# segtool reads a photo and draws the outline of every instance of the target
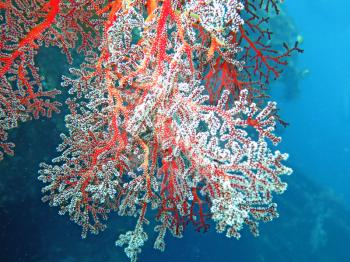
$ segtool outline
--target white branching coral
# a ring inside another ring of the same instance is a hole
[[[244,61],[238,61],[236,55],[240,49],[228,32],[235,33],[243,23],[239,13],[244,7],[236,0],[225,1],[215,0],[189,1],[182,6],[179,1],[166,0],[153,6],[149,4],[146,18],[143,1],[125,1],[108,25],[99,55],[90,53],[81,69],[72,69],[76,79],[65,77],[63,85],[72,87],[69,92],[77,97],[67,101],[72,113],[66,118],[69,135],[62,135],[63,143],[58,147],[62,154],[53,161],[54,165],[43,164],[39,179],[48,184],[42,191],[48,194],[43,198],[54,206],[60,207],[60,214],[68,213],[72,219],[83,227],[83,238],[88,232],[97,233],[105,228],[101,221],[114,210],[121,216],[138,217],[135,229],[119,236],[116,246],[126,246],[124,250],[131,261],[135,261],[148,237],[145,227],[150,219],[148,209],[153,209],[157,223],[154,229],[158,234],[154,244],[155,249],[165,250],[164,237],[168,231],[174,236],[181,237],[186,226],[191,224],[198,230],[207,230],[209,226],[208,220],[215,221],[217,232],[226,232],[226,236],[239,238],[242,227],[247,223],[254,235],[258,234],[257,225],[259,221],[268,221],[277,216],[276,205],[272,200],[272,193],[282,193],[287,187],[279,177],[291,173],[291,169],[283,165],[288,156],[270,148],[282,140],[274,134],[276,122],[276,103],[270,102],[264,107],[254,103],[254,95],[241,86],[233,99],[229,90],[219,89],[218,99],[212,100],[211,92],[219,88],[215,85],[208,91],[203,75],[210,75],[214,61],[224,61],[223,69],[229,64],[239,72]],[[210,48],[204,45],[210,41]]]
[[[116,242],[117,247],[118,246],[122,246],[127,245],[127,246],[124,250],[128,258],[133,262],[137,261],[137,255],[141,252],[141,248],[144,244],[145,241],[147,241],[148,237],[144,230],[143,229],[142,224],[143,223],[139,222],[136,227],[135,230],[126,232],[125,234],[121,234]]]
[[[212,200],[212,205],[210,210],[212,214],[212,218],[217,224],[216,228],[218,232],[223,232],[227,227],[229,228],[226,235],[228,238],[233,236],[237,238],[240,236],[238,232],[243,226],[245,220],[249,215],[248,211],[244,208],[245,202],[244,195],[238,190],[231,186],[229,179],[225,179],[224,181],[220,181],[221,188],[222,192],[218,197]]]
[[[202,1],[189,1],[188,7],[189,6],[188,10],[198,15],[200,19],[200,22],[207,31],[212,32],[219,32],[228,29],[234,32],[238,32],[238,27],[244,23],[238,12],[244,8],[243,4],[236,0],[204,0]]]

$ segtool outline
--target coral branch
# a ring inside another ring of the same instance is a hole
[[[70,113],[65,117],[67,133],[61,135],[62,141],[58,148],[60,155],[52,160],[52,164],[42,163],[39,179],[45,183],[43,201],[59,208],[59,214],[65,214],[82,227],[83,239],[90,233],[97,234],[106,228],[104,222],[112,212],[137,218],[135,229],[119,236],[116,246],[125,246],[124,251],[131,261],[135,261],[148,237],[146,228],[153,213],[156,225],[154,229],[158,234],[153,247],[163,251],[165,247],[165,236],[168,231],[175,237],[182,237],[185,228],[193,226],[197,231],[208,231],[211,221],[215,223],[217,232],[225,232],[227,237],[239,238],[241,229],[247,224],[254,235],[258,235],[258,221],[269,221],[278,216],[273,197],[274,193],[283,193],[287,187],[280,177],[291,174],[292,170],[283,164],[289,156],[273,149],[282,139],[274,134],[276,122],[285,123],[277,116],[277,103],[266,101],[266,85],[273,79],[277,78],[293,53],[301,51],[297,42],[293,48],[284,45],[285,51],[277,51],[271,46],[272,33],[269,29],[269,16],[272,10],[279,12],[277,0],[162,0],[78,0],[53,0],[43,1],[9,0],[0,2],[1,19],[5,22],[1,30],[0,73],[0,161],[5,154],[13,155],[14,144],[7,141],[7,132],[21,122],[58,112],[60,104],[53,99],[60,93],[51,87],[46,90],[34,60],[40,46],[57,46],[66,55],[69,63],[73,61],[72,49],[83,54],[86,60],[77,68],[70,68],[70,76],[63,76],[62,87],[68,87],[70,96],[66,101]]]
[[[72,113],[66,117],[66,125],[70,134],[62,136],[63,142],[58,148],[62,155],[53,160],[53,165],[42,164],[39,179],[46,183],[43,200],[60,208],[60,214],[67,214],[83,228],[83,238],[88,232],[97,233],[105,228],[101,221],[107,218],[107,214],[117,210],[119,215],[138,217],[134,230],[121,235],[116,242],[117,246],[126,246],[124,250],[131,261],[135,261],[148,237],[145,227],[151,214],[148,209],[156,209],[155,219],[158,224],[154,229],[158,234],[154,244],[155,249],[165,250],[164,238],[167,232],[177,237],[182,237],[185,228],[191,225],[198,231],[207,231],[211,220],[215,222],[217,232],[226,232],[227,237],[239,238],[241,230],[246,223],[254,235],[258,235],[258,221],[269,221],[278,216],[272,197],[273,193],[283,193],[286,188],[280,177],[292,173],[291,169],[282,164],[289,156],[269,148],[282,140],[274,134],[276,122],[276,103],[265,101],[263,83],[269,82],[271,73],[275,78],[293,51],[300,51],[297,45],[281,54],[271,48],[266,42],[271,33],[262,26],[268,19],[258,17],[258,13],[278,8],[275,1],[245,1],[245,7],[237,0],[171,1],[140,1],[113,1],[104,6],[95,7],[96,13],[105,17],[101,32],[102,37],[99,49],[89,51],[84,62],[79,69],[71,68],[72,77],[64,77],[63,87],[70,87],[69,93],[74,96],[66,101]]]

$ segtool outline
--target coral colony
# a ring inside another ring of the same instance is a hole
[[[181,237],[186,227],[193,227],[200,231],[206,231],[212,223],[218,232],[225,232],[227,237],[239,238],[242,227],[246,224],[254,235],[258,235],[258,221],[269,221],[278,216],[271,193],[283,193],[287,187],[279,177],[293,171],[282,163],[289,156],[273,149],[281,140],[274,133],[276,122],[284,123],[277,114],[276,103],[266,101],[266,84],[280,75],[282,66],[287,64],[286,60],[294,51],[301,52],[296,43],[291,49],[285,44],[282,52],[274,50],[270,45],[272,34],[269,30],[269,16],[278,14],[278,3],[274,0],[40,0],[0,0],[1,37],[0,72],[0,156],[13,153],[14,144],[7,141],[7,132],[21,122],[59,112],[60,103],[54,100],[59,91],[53,90],[46,91],[34,59],[40,46],[57,46],[72,61],[71,50],[79,52],[86,58],[79,68],[70,68],[70,76],[63,76],[62,87],[69,87],[69,97],[66,102],[70,112],[65,118],[67,130],[58,149],[60,156],[54,159],[52,164],[41,163],[39,179],[45,184],[43,201],[59,208],[59,214],[65,214],[82,227],[82,238],[89,232],[96,234],[105,229],[104,220],[114,212],[121,216],[134,216],[137,220],[134,230],[120,235],[115,245],[123,246],[127,256],[134,262],[148,237],[146,227],[152,223],[158,235],[153,248],[165,250],[165,234]]]

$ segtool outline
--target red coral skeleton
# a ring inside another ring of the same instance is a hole
[[[113,210],[122,216],[134,216],[138,218],[134,230],[121,235],[115,245],[125,247],[125,253],[134,262],[148,236],[144,229],[153,213],[158,224],[154,229],[158,234],[153,247],[163,251],[165,247],[164,237],[167,232],[180,238],[187,226],[192,225],[199,231],[207,231],[212,220],[218,232],[225,232],[228,237],[239,238],[241,229],[246,223],[254,235],[258,235],[258,221],[269,221],[278,216],[271,194],[284,192],[286,185],[279,176],[292,173],[282,162],[289,156],[270,149],[281,141],[273,132],[277,121],[276,103],[265,101],[265,85],[281,74],[281,66],[286,65],[288,57],[295,51],[301,51],[297,45],[280,53],[269,46],[268,16],[272,9],[279,13],[276,0],[187,0],[161,0],[67,1],[31,1],[33,12],[24,1],[1,1],[0,8],[5,10],[5,27],[2,32],[1,75],[2,86],[0,100],[6,123],[0,126],[0,141],[5,141],[7,130],[31,116],[50,115],[52,111],[58,111],[57,102],[50,102],[47,98],[54,98],[58,91],[44,91],[33,58],[40,44],[59,46],[71,62],[70,49],[84,52],[85,60],[79,68],[70,68],[72,77],[64,76],[62,86],[69,87],[70,98],[66,102],[70,110],[65,122],[69,133],[61,135],[63,141],[57,150],[62,154],[53,160],[53,165],[42,163],[39,179],[46,183],[43,200],[60,208],[59,214],[67,214],[83,228],[82,238],[89,232],[97,234],[107,227],[102,223]],[[4,144],[0,147],[12,155],[13,144]],[[13,21],[15,30],[6,25]],[[18,23],[12,17],[19,15]]]
[[[48,1],[42,0],[36,1],[8,0],[0,3],[0,20],[2,24],[0,35],[0,108],[1,112],[0,121],[0,145],[0,160],[4,156],[2,151],[13,156],[12,148],[15,144],[6,142],[8,130],[17,126],[21,122],[41,116],[51,117],[52,112],[59,112],[60,103],[54,99],[60,93],[57,89],[44,90],[43,83],[44,79],[40,76],[38,67],[35,65],[34,58],[40,46],[58,46],[67,56],[69,63],[72,59],[70,52],[79,43],[78,51],[86,52],[99,45],[99,27],[101,22],[95,19],[96,11],[92,7],[105,1],[70,1],[52,0]]]

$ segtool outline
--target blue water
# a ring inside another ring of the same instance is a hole
[[[298,31],[305,38],[302,46],[305,51],[299,58],[299,66],[310,70],[310,74],[300,83],[300,97],[291,103],[279,103],[285,117],[291,124],[284,134],[283,148],[291,154],[291,162],[316,182],[335,192],[349,207],[350,203],[350,191],[348,187],[350,179],[350,80],[349,67],[350,27],[348,10],[350,9],[350,1],[342,0],[338,1],[314,0],[300,1],[286,1],[287,12],[293,19]]]
[[[348,248],[350,241],[350,140],[350,76],[348,72],[350,39],[350,25],[349,20],[350,1],[314,0],[286,0],[284,6],[287,15],[291,17],[299,34],[304,38],[301,46],[306,52],[298,56],[296,67],[310,72],[298,81],[298,93],[291,99],[285,96],[285,86],[281,83],[274,84],[272,95],[278,101],[282,118],[291,124],[286,128],[278,130],[284,138],[280,146],[281,151],[290,153],[289,165],[295,170],[293,175],[287,179],[289,186],[286,193],[276,197],[279,208],[280,218],[267,224],[260,224],[260,237],[254,238],[247,230],[243,230],[241,240],[228,239],[223,235],[216,234],[213,227],[208,233],[196,233],[192,228],[188,228],[183,239],[176,239],[170,236],[166,236],[166,249],[164,253],[154,250],[152,241],[148,241],[140,256],[140,261],[198,261],[205,262],[216,261],[257,262],[304,261],[350,261],[350,254]],[[127,261],[122,249],[114,247],[114,242],[120,233],[133,226],[133,220],[111,216],[107,230],[97,236],[89,236],[85,241],[80,238],[81,229],[65,216],[59,216],[56,209],[50,208],[41,202],[41,183],[37,181],[37,167],[40,162],[49,160],[56,154],[55,147],[60,142],[59,135],[62,129],[63,113],[50,120],[43,120],[22,124],[19,129],[12,131],[11,136],[16,142],[16,156],[0,163],[0,261],[58,261],[62,262],[91,261]],[[60,81],[60,75],[67,72],[66,66],[49,71],[58,85]],[[50,56],[59,56],[57,51],[51,50]]]

